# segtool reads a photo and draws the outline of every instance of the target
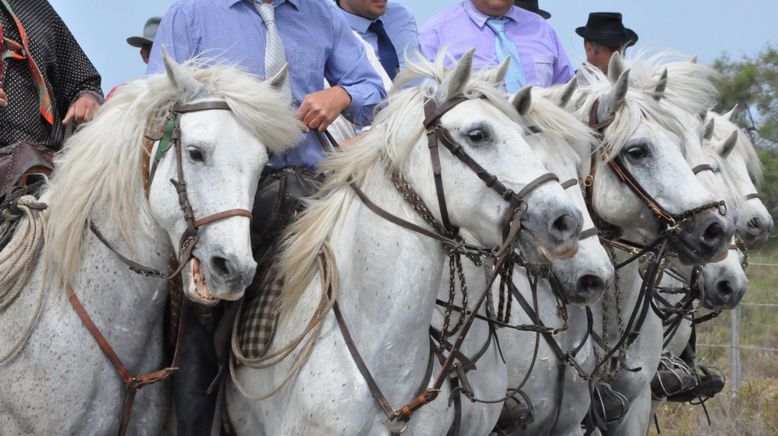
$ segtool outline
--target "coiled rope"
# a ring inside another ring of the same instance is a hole
[[[48,216],[45,204],[41,203],[32,195],[21,196],[8,210],[2,212],[2,223],[0,223],[0,234],[11,231],[13,222],[18,221],[18,226],[8,244],[0,253],[0,313],[6,311],[18,298],[28,281],[34,270],[35,262],[42,248]],[[34,314],[32,318],[10,350],[0,357],[0,364],[5,363],[16,355],[29,338],[41,314],[46,290],[48,286],[47,273],[44,271],[44,281],[41,288]]]

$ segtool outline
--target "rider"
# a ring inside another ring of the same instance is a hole
[[[621,13],[609,12],[595,12],[589,14],[586,26],[576,28],[576,33],[584,39],[584,47],[588,63],[598,68],[603,72],[607,74],[608,65],[613,53],[618,52],[623,56],[627,48],[635,44],[638,40],[638,35],[632,30],[623,26]]]
[[[423,54],[432,61],[439,51],[445,48],[457,60],[470,48],[475,48],[474,66],[479,68],[496,66],[506,58],[511,57],[511,62],[506,79],[506,90],[514,92],[527,85],[545,87],[569,81],[574,74],[559,38],[549,24],[540,16],[514,5],[512,0],[464,0],[439,13],[426,22],[420,30],[420,41]]]
[[[0,4],[0,27],[2,60],[0,67],[0,148],[23,141],[44,146],[55,150],[60,148],[64,138],[65,126],[72,122],[79,123],[90,121],[103,100],[100,76],[62,20],[46,0],[3,0]]]
[[[135,36],[127,38],[127,43],[133,47],[140,48],[140,54],[144,64],[148,64],[152,46],[153,44],[156,33],[161,21],[161,17],[151,17],[145,23],[143,31],[143,36]]]
[[[163,72],[161,46],[177,61],[181,62],[197,56],[214,56],[217,62],[230,62],[261,78],[270,78],[288,62],[289,72],[289,85],[298,117],[309,130],[299,145],[283,155],[273,156],[263,174],[254,204],[252,232],[255,259],[275,244],[274,238],[289,219],[289,214],[298,209],[296,197],[301,192],[310,192],[314,184],[311,174],[325,153],[313,130],[325,130],[341,113],[358,126],[365,126],[371,122],[376,105],[387,96],[381,81],[367,59],[364,45],[356,39],[348,24],[333,3],[319,0],[265,0],[256,3],[249,0],[177,0],[163,18],[154,43],[147,73]],[[214,336],[201,323],[189,322],[182,351],[182,371],[175,381],[176,407],[179,435],[210,434],[215,395],[206,395],[206,390],[216,374],[216,350],[207,338]],[[333,86],[323,90],[325,77]]]

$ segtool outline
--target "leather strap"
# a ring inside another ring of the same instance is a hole
[[[194,227],[199,228],[205,225],[230,217],[238,216],[242,216],[251,219],[252,215],[251,211],[244,209],[232,209],[210,215],[199,219],[194,222]]]
[[[172,111],[181,114],[211,110],[222,110],[231,111],[229,104],[223,100],[209,100],[186,104],[177,104],[173,106]]]
[[[184,330],[185,318],[182,318],[184,312],[182,303],[179,315],[179,323],[173,359],[170,366],[151,373],[135,376],[131,375],[125,367],[106,339],[101,333],[79,300],[72,286],[68,286],[67,291],[68,299],[84,325],[93,337],[102,351],[114,367],[125,385],[126,393],[118,436],[124,436],[127,431],[136,393],[140,389],[147,385],[166,380],[178,370],[181,346]]]
[[[752,194],[747,194],[745,197],[746,200],[756,199],[760,199],[760,198],[758,193],[750,193]]]
[[[574,186],[578,186],[579,182],[577,178],[572,178],[562,183],[561,184],[562,188],[566,190]]]

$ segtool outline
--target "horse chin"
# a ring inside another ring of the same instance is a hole
[[[210,290],[206,281],[205,275],[202,269],[200,260],[196,257],[192,257],[182,272],[183,288],[184,294],[192,301],[198,304],[206,306],[215,306],[219,301],[215,294]]]

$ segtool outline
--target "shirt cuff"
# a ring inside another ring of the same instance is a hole
[[[366,87],[358,86],[346,86],[340,85],[351,97],[351,103],[343,112],[344,116],[357,126],[362,127],[371,124],[373,119],[375,106],[381,101],[381,97],[379,93],[363,89]]]
[[[104,102],[104,98],[102,92],[100,92],[93,90],[89,89],[85,89],[80,91],[79,91],[70,103],[72,104],[74,102],[83,95],[85,94],[89,94],[97,98],[99,104],[102,105]]]

